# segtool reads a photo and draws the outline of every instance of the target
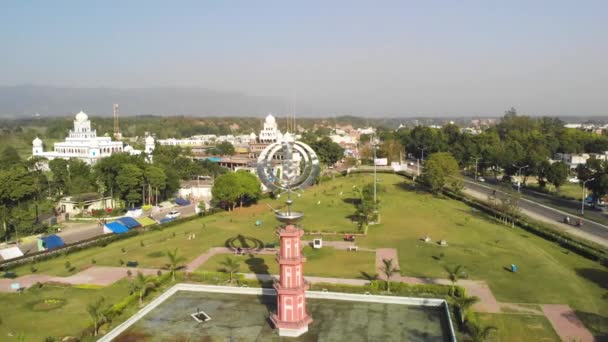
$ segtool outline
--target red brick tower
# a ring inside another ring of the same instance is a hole
[[[280,336],[284,336],[297,337],[308,331],[308,326],[312,321],[306,310],[306,304],[305,291],[309,288],[303,276],[303,264],[306,260],[301,253],[301,238],[303,231],[292,224],[288,224],[277,231],[280,238],[280,250],[277,256],[277,260],[280,266],[280,281],[276,282],[274,286],[277,292],[277,314],[270,317],[278,331]]]

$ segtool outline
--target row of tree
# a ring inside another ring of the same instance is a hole
[[[524,185],[529,177],[538,177],[539,186],[543,187],[550,183],[557,187],[565,183],[569,174],[569,168],[563,163],[550,163],[548,159],[553,159],[557,153],[603,153],[608,150],[608,136],[595,134],[576,129],[564,127],[564,122],[556,118],[521,116],[512,108],[505,114],[500,123],[477,134],[472,134],[451,123],[439,129],[422,126],[418,126],[412,129],[406,128],[395,131],[387,130],[379,132],[379,136],[383,142],[378,151],[378,155],[395,159],[397,154],[395,151],[400,150],[422,160],[428,159],[431,154],[438,152],[449,152],[454,158],[461,169],[466,168],[472,171],[476,169],[479,174],[492,173],[495,178],[502,174],[507,179],[521,171]],[[598,180],[588,184],[595,194],[605,194],[608,187],[602,187],[600,179],[606,169],[596,162],[580,171],[580,176],[595,174]],[[591,178],[580,177],[582,180]]]
[[[261,184],[258,178],[253,174],[243,170],[235,172],[227,173],[216,178],[212,190],[213,200],[217,206],[228,210],[232,210],[238,205],[241,207],[254,203],[262,196]]]

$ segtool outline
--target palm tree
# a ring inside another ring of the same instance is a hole
[[[240,265],[237,261],[229,257],[228,256],[225,260],[220,262],[220,264],[224,266],[223,271],[229,273],[230,275],[230,284],[234,283],[233,282],[233,274],[239,271]]]
[[[383,263],[383,267],[382,265],[381,270],[385,276],[386,278],[387,290],[390,294],[390,278],[394,275],[399,273],[400,272],[394,264],[393,266],[393,259],[383,259],[382,261]]]
[[[444,267],[447,273],[448,273],[448,277],[452,282],[454,285],[459,279],[463,279],[468,277],[465,271],[465,267],[462,265],[456,265],[455,267],[451,268],[447,266]]]
[[[185,257],[181,256],[178,256],[177,247],[173,252],[169,251],[167,251],[167,256],[169,260],[169,262],[166,266],[169,270],[171,274],[173,282],[174,280],[175,282],[175,275],[176,271],[179,267],[179,264],[184,261],[185,261]]]
[[[472,342],[481,342],[486,341],[493,331],[499,330],[493,326],[483,326],[479,324],[469,323],[467,325],[467,330],[469,338],[468,340]]]
[[[133,290],[139,291],[139,298],[140,306],[144,305],[143,304],[143,299],[149,290],[155,287],[156,285],[153,280],[151,276],[147,276],[138,271],[137,276],[133,279]]]
[[[93,336],[97,336],[100,324],[106,319],[105,312],[104,308],[103,308],[105,300],[103,296],[94,301],[94,302],[87,305],[87,311],[91,318],[93,322],[94,328],[93,332]]]
[[[475,304],[480,301],[479,297],[473,296],[471,297],[455,297],[453,301],[454,306],[458,309],[458,311],[460,318],[462,324],[464,324],[467,311],[471,307]]]

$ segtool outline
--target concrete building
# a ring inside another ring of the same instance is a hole
[[[32,143],[32,155],[36,157],[43,157],[49,160],[59,158],[66,159],[75,158],[80,159],[89,164],[93,164],[101,158],[109,156],[114,153],[123,152],[123,143],[119,141],[112,141],[112,137],[98,137],[95,129],[91,129],[91,124],[87,114],[82,111],[75,116],[74,127],[69,133],[64,142],[55,143],[53,151],[43,151],[43,141],[37,137]]]

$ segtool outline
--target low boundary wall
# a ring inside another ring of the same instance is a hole
[[[110,342],[131,326],[165,301],[179,291],[205,292],[218,293],[275,296],[277,292],[273,289],[267,288],[255,288],[189,284],[176,284],[151,302],[124,322],[119,325],[98,340],[98,342]],[[453,327],[448,303],[442,299],[421,298],[355,294],[331,292],[306,291],[307,298],[366,302],[393,304],[425,306],[440,307],[444,307],[449,328],[449,337],[451,342],[456,342],[456,338]]]

